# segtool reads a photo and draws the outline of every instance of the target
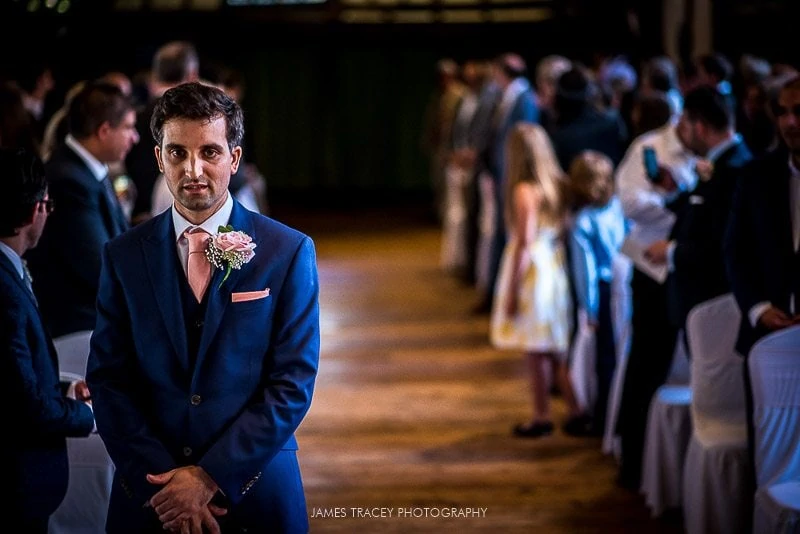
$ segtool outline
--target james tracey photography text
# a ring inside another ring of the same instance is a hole
[[[312,508],[310,516],[312,519],[325,518],[464,518],[485,517],[487,508],[428,507],[400,507],[396,508],[390,507],[335,507],[331,508]]]

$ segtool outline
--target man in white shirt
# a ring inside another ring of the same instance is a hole
[[[648,408],[654,392],[666,379],[672,360],[677,333],[668,316],[666,287],[635,267],[631,283],[633,298],[632,331],[631,346],[627,364],[617,429],[621,438],[622,452],[619,483],[637,491],[640,483],[642,456]],[[676,218],[667,205],[682,191],[693,190],[697,180],[694,170],[695,158],[683,145],[678,136],[676,123],[672,122],[634,140],[616,171],[617,190],[627,219],[631,222],[634,230],[644,240],[653,241],[667,237]],[[659,172],[651,179],[645,169],[644,152],[647,147],[654,149]]]

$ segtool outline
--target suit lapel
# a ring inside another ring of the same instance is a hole
[[[38,310],[38,305],[34,296],[28,288],[22,278],[20,278],[19,274],[14,266],[4,253],[0,253],[0,265],[8,274],[21,288],[36,309]]]
[[[239,270],[232,270],[228,278],[222,283],[226,271],[219,269],[215,269],[208,290],[207,306],[203,329],[198,349],[196,369],[200,368],[202,362],[218,330],[226,309],[231,301],[231,293],[242,277],[242,272],[248,268],[247,263]],[[235,231],[241,231],[254,238],[252,222],[247,211],[235,200],[229,223]]]
[[[179,359],[185,369],[189,368],[188,346],[186,336],[186,330],[178,277],[182,270],[178,262],[171,210],[167,210],[164,214],[160,215],[153,234],[145,238],[141,241],[153,292],[172,344]]]

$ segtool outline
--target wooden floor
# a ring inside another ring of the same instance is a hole
[[[282,220],[310,234],[316,242],[321,283],[322,352],[317,387],[310,412],[297,433],[312,533],[457,532],[537,533],[614,532],[681,533],[676,521],[651,520],[641,498],[615,486],[616,467],[613,458],[601,454],[599,438],[571,438],[560,433],[537,440],[513,438],[510,426],[531,416],[520,354],[492,350],[487,341],[487,317],[469,314],[477,295],[438,268],[439,234],[434,224],[417,218],[392,215],[361,214],[353,215],[286,216]],[[555,417],[563,421],[564,405],[555,398]]]

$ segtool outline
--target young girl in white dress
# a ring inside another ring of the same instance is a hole
[[[571,303],[562,230],[567,207],[563,195],[565,174],[558,164],[551,142],[541,126],[530,123],[520,123],[511,131],[506,145],[507,177],[504,200],[508,237],[495,290],[490,332],[491,343],[497,348],[524,351],[529,374],[533,413],[532,421],[514,427],[513,434],[519,437],[540,437],[553,432],[546,367],[551,365],[570,415],[565,430],[580,423],[583,416],[575,398],[569,376],[567,356],[571,332]]]

